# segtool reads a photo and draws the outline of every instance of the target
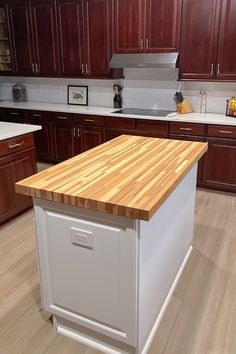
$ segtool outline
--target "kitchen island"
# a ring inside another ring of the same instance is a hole
[[[33,132],[41,129],[41,126],[0,122],[0,225],[6,221],[12,218],[32,205],[32,198],[15,193],[15,183],[16,182],[37,172],[36,164],[36,160],[33,135]]]
[[[124,135],[119,137],[16,184],[17,193],[33,196],[36,220],[37,244],[42,302],[43,308],[53,314],[54,325],[59,332],[107,353],[147,353],[149,347],[177,282],[191,252],[193,235],[196,185],[197,162],[207,150],[207,144],[203,143],[131,136]]]

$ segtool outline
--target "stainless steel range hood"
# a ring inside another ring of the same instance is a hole
[[[177,66],[178,54],[180,53],[176,52],[174,53],[170,53],[148,54],[113,54],[110,64],[111,68],[162,68],[166,69],[171,68],[175,69]]]

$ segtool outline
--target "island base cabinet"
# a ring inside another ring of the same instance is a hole
[[[43,308],[53,314],[53,322],[58,332],[106,353],[121,354],[143,354],[147,352],[182,271],[192,250],[196,185],[197,166],[195,166],[168,198],[149,222],[119,216],[40,199],[34,199],[36,223],[37,247],[42,302]]]

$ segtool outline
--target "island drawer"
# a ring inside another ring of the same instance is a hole
[[[101,116],[87,115],[77,115],[76,118],[78,123],[82,125],[86,125],[101,126],[105,126],[105,118]]]
[[[236,127],[231,126],[219,125],[208,125],[208,136],[210,137],[214,137],[231,138],[236,138]]]
[[[50,120],[51,116],[51,113],[50,112],[42,111],[37,111],[31,110],[33,111],[29,110],[31,111],[27,111],[27,117],[30,118],[37,119]]]
[[[52,121],[57,122],[62,122],[75,123],[76,121],[76,115],[74,114],[57,112],[53,112],[52,115]]]
[[[149,131],[154,132],[167,133],[168,129],[168,122],[161,121],[145,120],[141,119],[137,119],[136,122],[136,129],[144,131]]]
[[[125,118],[121,118],[107,117],[106,120],[106,126],[107,128],[124,129],[135,129],[135,119]]]
[[[178,133],[184,135],[190,135],[201,136],[205,136],[205,125],[203,124],[188,123],[170,122],[169,128],[169,132],[172,134],[176,134]]]
[[[33,146],[34,144],[33,139],[33,135],[31,134],[25,134],[27,135],[23,135],[16,137],[0,141],[0,157],[6,156],[15,152],[20,151]]]

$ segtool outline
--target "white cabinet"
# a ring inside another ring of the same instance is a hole
[[[36,206],[36,226],[38,235],[39,261],[41,267],[42,292],[44,308],[50,312],[106,335],[135,347],[136,337],[136,268],[136,240],[134,228],[135,222],[130,220],[122,220],[122,224],[111,222],[110,214],[98,220],[91,215],[87,218],[85,210],[80,212],[77,207],[77,213],[58,209],[51,210],[50,206],[45,209],[45,202],[44,207]]]
[[[197,165],[185,177],[163,204],[153,218],[148,222],[120,217],[114,215],[43,200],[34,199],[36,221],[38,254],[42,302],[44,309],[52,313],[57,331],[101,351],[111,354],[146,354],[179,278],[192,249],[191,245],[193,236]]]

